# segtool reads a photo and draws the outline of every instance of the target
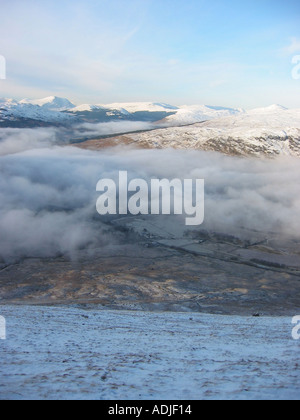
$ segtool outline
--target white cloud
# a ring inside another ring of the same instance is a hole
[[[286,47],[284,48],[284,52],[288,53],[286,54],[291,54],[300,53],[300,38],[297,38],[295,37],[291,39],[290,44]]]
[[[54,128],[21,129],[6,128],[0,128],[0,157],[2,156],[19,153],[27,150],[31,150],[37,148],[48,148],[53,145],[57,142],[57,130]]]

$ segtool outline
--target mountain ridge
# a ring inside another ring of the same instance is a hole
[[[279,155],[300,157],[300,110],[291,110],[274,108],[273,111],[246,112],[236,115],[212,119],[199,123],[188,125],[167,126],[159,129],[140,133],[130,133],[112,138],[110,142],[106,142],[107,146],[123,144],[132,145],[139,148],[154,149],[166,149],[171,148],[175,149],[213,151],[229,155],[259,157],[263,156],[274,157]],[[95,149],[103,148],[105,144],[101,139],[82,143],[81,147]]]
[[[178,125],[194,123],[208,120],[225,116],[236,115],[245,111],[240,109],[204,105],[184,106],[180,107],[160,102],[133,102],[102,104],[86,104],[76,105],[66,98],[62,98],[55,96],[52,96],[41,99],[23,99],[19,101],[8,98],[0,98],[0,122],[2,127],[11,123],[21,121],[26,125],[24,118],[41,123],[49,123],[74,124],[84,122],[106,122],[118,120],[145,121],[156,122],[161,120],[170,125]]]
[[[177,107],[163,103],[157,102],[118,103],[93,105],[85,104],[77,106],[67,99],[52,96],[38,100],[32,100],[26,99],[19,101],[12,99],[0,99],[0,128],[10,127],[27,128],[46,126],[56,126],[69,127],[69,139],[76,131],[76,141],[68,140],[72,143],[82,142],[92,139],[84,145],[93,148],[102,148],[106,145],[131,144],[137,147],[152,148],[168,148],[215,151],[230,155],[251,156],[263,156],[290,155],[300,157],[300,109],[291,110],[279,105],[272,105],[268,107],[249,110],[206,105],[197,105]],[[126,134],[115,135],[114,140],[103,141],[103,136],[114,132]],[[127,122],[125,128],[123,123],[112,129],[103,123]],[[137,128],[135,122],[147,122]]]

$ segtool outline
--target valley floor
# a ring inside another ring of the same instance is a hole
[[[216,314],[250,316],[256,313],[266,316],[292,316],[298,313],[300,308],[300,268],[299,243],[293,240],[284,240],[280,235],[246,231],[241,231],[239,236],[233,236],[187,228],[183,223],[176,223],[173,218],[153,217],[126,217],[112,222],[107,227],[114,236],[120,239],[120,244],[92,250],[80,250],[73,258],[63,257],[42,259],[38,258],[25,259],[8,266],[0,265],[0,304],[43,305],[73,304],[100,305],[109,309],[184,312],[198,312]]]

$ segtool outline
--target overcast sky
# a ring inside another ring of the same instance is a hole
[[[7,80],[0,80],[0,97],[37,98],[53,95],[67,97],[75,103],[103,103],[131,101],[160,101],[178,105],[189,104],[207,104],[250,108],[278,103],[290,107],[300,107],[300,81],[292,78],[293,57],[300,54],[300,0],[254,0],[248,1],[226,0],[87,0],[83,1],[71,0],[1,0],[0,52],[7,60]]]

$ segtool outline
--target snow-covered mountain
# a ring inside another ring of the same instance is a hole
[[[217,118],[225,117],[234,115],[238,115],[245,112],[243,109],[236,109],[220,107],[209,106],[203,105],[196,105],[192,106],[183,106],[177,109],[176,113],[166,118],[167,123],[173,126],[193,124],[199,122],[201,122]]]
[[[68,100],[69,99],[52,96],[43,99],[35,100],[25,99],[18,101],[11,99],[0,99],[0,126],[15,126],[19,124],[26,127],[28,123],[31,126],[43,124],[78,124],[84,122],[100,123],[119,120],[156,122],[161,121],[168,126],[176,126],[186,124],[192,124],[198,122],[231,115],[235,115],[245,111],[244,110],[216,107],[203,106],[188,106],[178,107],[163,103],[142,102],[132,103],[97,104],[95,105],[85,104],[77,106]]]
[[[19,101],[11,99],[0,98],[0,122],[2,127],[9,126],[14,126],[20,124],[25,127],[27,126],[38,125],[42,123],[46,123],[50,124],[57,123],[64,123],[71,122],[72,117],[68,113],[64,112],[70,108],[74,107],[74,105],[66,99],[54,97],[51,97],[40,100],[33,101],[26,99]]]
[[[163,103],[140,102],[136,102],[138,103],[116,103],[104,105],[102,105],[106,108],[112,109],[116,109],[121,111],[125,111],[126,113],[149,112],[176,112],[180,109],[178,107]]]
[[[71,103],[68,99],[64,98],[54,97],[56,96],[51,96],[43,99],[35,100],[24,99],[19,102],[19,104],[32,105],[38,106],[43,109],[45,110],[58,111],[66,111],[75,108],[75,105]]]
[[[25,99],[18,101],[11,99],[0,99],[0,122],[2,127],[9,126],[14,126],[18,123],[26,127],[27,124],[31,126],[36,122],[36,125],[45,124],[78,124],[84,122],[100,123],[118,120],[141,121],[146,121],[155,122],[172,115],[179,109],[170,105],[157,103],[129,103],[119,104],[119,103],[104,105],[100,104],[96,105],[85,104],[77,106],[65,98],[60,98],[52,96],[43,99],[35,100]]]
[[[38,100],[25,99],[18,101],[11,99],[0,99],[0,127],[33,127],[43,125],[60,125],[72,127],[87,122],[93,124],[115,121],[140,121],[154,123],[153,128],[157,127],[161,129],[137,134],[126,135],[126,144],[135,142],[139,147],[156,148],[168,148],[212,150],[233,155],[274,155],[283,154],[300,156],[300,109],[290,110],[279,105],[275,105],[265,108],[259,108],[248,111],[240,109],[201,105],[177,107],[163,103],[142,102],[134,103],[119,103],[91,105],[87,104],[76,106],[67,99],[52,96]]]
[[[69,111],[79,116],[83,112],[105,112],[109,115],[122,117],[122,119],[146,120],[157,121],[161,120],[165,125],[170,126],[186,125],[209,120],[216,118],[244,113],[245,111],[241,109],[236,109],[219,107],[215,107],[203,105],[185,106],[179,107],[163,103],[139,102],[135,103],[119,103],[92,105],[87,104],[78,106]]]
[[[194,149],[210,151],[216,151],[230,155],[251,156],[259,156],[266,155],[270,156],[281,155],[287,155],[300,156],[300,109],[290,110],[278,105],[274,105],[267,108],[256,109],[248,112],[244,111],[237,115],[233,115],[225,117],[212,119],[203,123],[198,123],[188,126],[172,127],[136,134],[126,134],[126,144],[131,143],[139,147],[152,148],[163,148]],[[120,140],[122,143],[122,136]]]

